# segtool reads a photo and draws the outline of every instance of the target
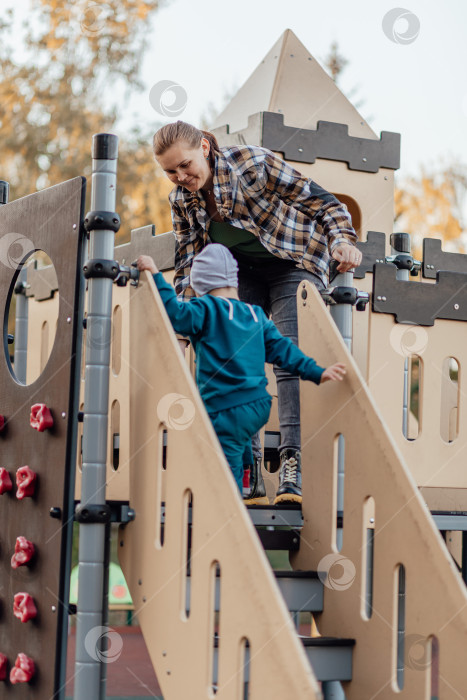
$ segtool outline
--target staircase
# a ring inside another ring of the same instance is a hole
[[[165,700],[182,698],[232,700],[343,698],[349,700],[451,698],[463,697],[467,686],[467,670],[460,657],[467,631],[467,596],[463,582],[448,553],[433,520],[357,368],[315,290],[308,284],[299,289],[299,319],[302,348],[323,364],[344,360],[349,370],[341,386],[330,383],[321,388],[302,383],[302,427],[303,507],[244,507],[215,434],[205,412],[187,365],[183,362],[170,325],[150,275],[145,275],[130,297],[130,423],[129,427],[130,501],[137,518],[120,529],[120,559],[142,630]],[[263,549],[288,551],[294,571],[273,572]],[[301,612],[316,615],[320,638],[310,626],[301,637],[295,628]],[[338,473],[339,450],[345,448],[344,471]],[[144,326],[145,345],[139,341]]]
[[[273,570],[278,588],[293,619],[298,635],[316,679],[322,683],[323,697],[327,700],[345,698],[339,681],[350,681],[352,677],[352,653],[356,640],[317,636],[310,636],[312,624],[312,615],[323,611],[323,589],[326,584],[326,572],[283,570]],[[300,534],[303,522],[301,508],[296,504],[277,506],[249,506],[248,511],[263,546],[267,550],[288,552],[299,550]],[[215,612],[219,612],[220,588],[220,578],[216,577]],[[307,635],[303,633],[300,617],[304,612],[309,614]],[[244,699],[248,698],[248,686],[249,676],[247,663],[245,678],[245,690]],[[217,656],[215,656],[214,667],[214,678],[217,672]],[[220,639],[216,634],[215,641],[216,650],[220,643]],[[188,579],[187,588],[187,601],[189,598],[190,583]]]

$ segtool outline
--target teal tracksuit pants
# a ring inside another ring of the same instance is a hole
[[[252,402],[216,412],[209,412],[210,417],[241,494],[243,490],[243,464],[253,464],[253,457],[251,449],[251,437],[267,423],[271,409],[272,397],[256,399]]]

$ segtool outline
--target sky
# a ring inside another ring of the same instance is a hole
[[[436,169],[455,160],[467,165],[467,2],[463,0],[445,0],[443,5],[433,0],[411,0],[401,8],[390,0],[329,0],[325,3],[311,0],[236,0],[234,4],[223,0],[168,0],[154,16],[148,29],[150,45],[141,68],[146,89],[140,94],[134,94],[123,107],[121,124],[159,125],[174,120],[155,111],[149,100],[151,88],[164,80],[180,85],[187,94],[186,109],[177,117],[197,124],[210,103],[221,109],[226,92],[232,94],[244,83],[286,28],[290,28],[318,61],[322,64],[333,41],[338,43],[339,51],[349,62],[339,83],[345,94],[354,93],[353,101],[362,101],[359,111],[379,137],[381,131],[396,131],[402,135],[400,176],[419,174],[421,166]]]

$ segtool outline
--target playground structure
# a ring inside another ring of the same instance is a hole
[[[27,465],[39,475],[33,497],[15,498],[15,488],[0,495],[3,624],[0,631],[0,651],[9,660],[8,675],[20,652],[32,659],[36,670],[29,683],[0,682],[0,697],[63,698],[72,520],[80,521],[80,566],[75,699],[105,697],[105,663],[93,631],[105,626],[105,553],[110,521],[118,521],[120,561],[165,700],[184,698],[343,698],[457,698],[466,696],[467,672],[461,661],[467,626],[466,566],[464,539],[467,485],[462,462],[466,439],[463,389],[466,257],[443,253],[434,241],[426,241],[421,267],[411,257],[406,236],[388,238],[393,226],[393,173],[399,162],[399,135],[384,133],[379,140],[292,33],[286,32],[217,120],[214,130],[221,144],[253,143],[273,149],[348,205],[365,259],[354,275],[337,276],[325,295],[331,306],[306,282],[297,291],[301,348],[322,364],[343,360],[349,368],[345,382],[320,388],[301,383],[303,508],[244,508],[192,378],[193,357],[183,360],[150,274],[136,280],[129,265],[141,252],[152,255],[169,280],[173,274],[174,242],[172,233],[155,234],[154,225],[133,231],[130,242],[113,249],[117,140],[95,138],[93,149],[93,204],[94,216],[88,216],[89,247],[84,232],[84,178],[78,178],[0,207],[0,281],[7,320],[11,298],[16,294],[15,357],[12,364],[4,321],[4,355],[0,361],[2,466],[14,480],[16,468]],[[12,570],[10,560],[18,535],[34,542],[36,551],[31,563]],[[267,548],[288,548],[293,571],[273,573],[260,543]],[[289,611],[313,613],[320,634],[299,639]],[[13,595],[31,594],[38,616],[22,624],[13,614]],[[53,426],[40,432],[30,427],[30,407],[39,402],[51,409]],[[55,268],[21,270],[21,262],[37,249],[46,252]],[[273,455],[278,413],[274,410],[264,435],[269,454]],[[414,357],[418,358],[419,410],[411,415],[409,394],[415,383]],[[313,110],[296,99],[305,85],[313,96]],[[88,279],[86,329],[82,329],[85,302],[83,265]],[[266,474],[268,493],[273,494],[277,474]],[[438,530],[453,533],[449,551]],[[458,377],[449,372],[450,360],[457,361]],[[28,344],[20,335],[27,318]]]

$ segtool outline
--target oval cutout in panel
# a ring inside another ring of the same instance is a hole
[[[4,338],[7,333],[13,336],[13,343],[4,343],[9,370],[16,381],[21,384],[31,384],[39,378],[48,362],[54,344],[58,319],[59,296],[56,272],[50,258],[42,251],[35,251],[19,265],[11,285],[5,310],[4,329]]]
[[[454,442],[458,436],[459,432],[459,399],[460,401],[459,365],[457,361],[454,357],[446,357],[443,362],[442,369],[441,397],[440,412],[440,434],[442,439],[448,443]]]

